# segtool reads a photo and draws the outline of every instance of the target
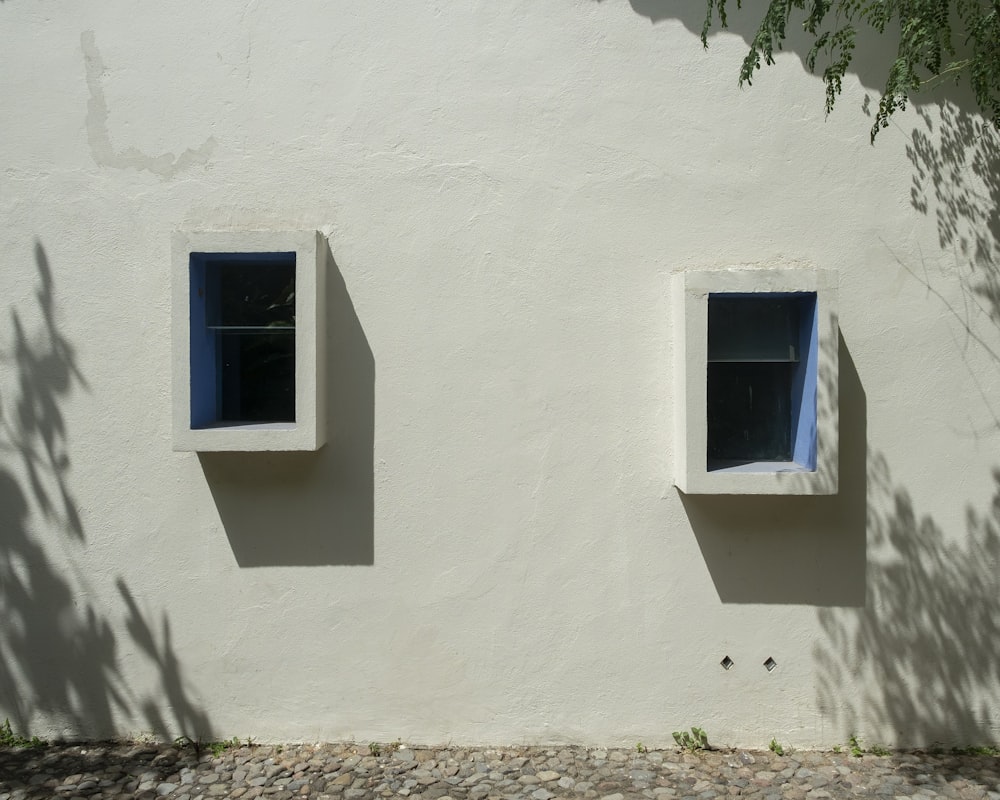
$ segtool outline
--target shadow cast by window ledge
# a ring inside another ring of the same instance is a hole
[[[239,567],[351,565],[374,564],[374,358],[343,279],[329,249],[326,298],[327,320],[327,444],[317,452],[199,453],[199,459]]]
[[[867,436],[865,393],[842,335],[839,342],[839,494],[823,496],[789,496],[679,495],[721,601],[727,603],[794,604],[817,606],[864,606],[866,598]]]

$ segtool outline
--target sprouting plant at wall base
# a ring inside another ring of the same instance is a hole
[[[1000,756],[1000,748],[993,746],[968,746],[966,747],[957,747],[952,749],[952,753],[956,755],[975,756],[984,756],[993,757]]]
[[[46,742],[40,739],[36,736],[27,737],[16,734],[12,731],[9,719],[5,719],[3,724],[0,727],[0,747],[31,748],[37,748],[45,746]]]
[[[635,747],[637,754],[643,754],[649,751],[647,748],[642,742],[638,742]]]
[[[783,746],[777,742],[776,738],[772,738],[769,745],[769,750],[779,756],[783,756],[785,753]]]
[[[369,751],[371,756],[377,757],[381,755],[382,750],[380,744],[376,742],[371,742],[368,746]]]
[[[690,733],[684,731],[671,733],[678,746],[690,752],[710,749],[706,733],[703,729],[696,727],[692,727]]]
[[[204,741],[200,736],[194,739],[186,735],[182,735],[173,741],[174,746],[180,749],[189,747],[193,749],[197,757],[200,757],[203,751],[207,750],[212,753],[213,757],[218,757],[227,750],[241,747],[242,744],[239,738],[235,736],[231,739],[219,741]],[[253,746],[252,739],[248,737],[247,742],[247,746]]]
[[[883,746],[875,744],[866,748],[861,745],[860,741],[856,735],[849,736],[849,746],[852,756],[859,758],[866,754],[878,756],[887,756],[891,754],[891,750]]]
[[[226,740],[209,743],[209,747],[214,757],[218,757],[227,750],[240,747],[241,745],[239,738],[234,736],[231,740]]]

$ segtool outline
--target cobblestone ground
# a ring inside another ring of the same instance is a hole
[[[52,745],[37,749],[0,749],[0,800],[47,798],[101,800],[116,798],[199,800],[210,798],[356,800],[402,797],[414,800],[549,800],[562,797],[577,800],[670,800],[738,797],[765,800],[818,800],[822,798],[1000,798],[1000,757],[915,753],[854,757],[847,753],[801,751],[779,756],[771,752],[724,750],[694,753],[671,751],[644,752],[573,747],[447,748],[372,747],[350,744],[233,747],[217,754],[202,748],[133,744]]]

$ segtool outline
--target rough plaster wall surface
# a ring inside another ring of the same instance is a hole
[[[870,146],[861,107],[873,81],[849,74],[839,109],[824,121],[820,86],[794,45],[748,92],[734,87],[748,32],[738,23],[704,54],[696,35],[702,12],[654,0],[514,3],[210,3],[0,4],[0,62],[7,122],[0,129],[1,296],[8,308],[0,332],[0,714],[37,735],[253,736],[261,740],[670,743],[670,731],[698,723],[719,743],[829,745],[853,733],[884,744],[998,740],[998,392],[995,218],[997,196],[971,167],[976,153],[996,170],[995,139],[958,139],[966,166],[949,171],[944,147],[977,118],[959,97],[920,104]],[[841,493],[825,498],[683,498],[673,487],[671,273],[734,265],[828,268],[840,272]],[[320,229],[329,237],[328,444],[316,454],[172,453],[170,434],[170,231]]]

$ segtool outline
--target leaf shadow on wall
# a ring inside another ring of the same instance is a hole
[[[834,722],[841,737],[866,731],[870,740],[895,741],[904,746],[981,745],[997,741],[996,697],[1000,697],[1000,468],[992,471],[993,496],[982,510],[967,503],[964,530],[946,530],[932,516],[922,513],[908,490],[893,479],[887,458],[873,453],[868,468],[868,601],[862,609],[822,609],[817,613],[826,638],[813,649],[819,678],[817,706]],[[919,110],[921,122],[913,131],[907,153],[914,167],[910,200],[915,209],[935,221],[941,253],[932,260],[943,266],[914,268],[897,256],[896,263],[926,288],[929,298],[949,312],[965,339],[955,345],[994,422],[990,431],[972,431],[975,439],[1000,428],[994,385],[1000,358],[996,335],[1000,332],[1000,136],[978,117],[945,100],[938,116]],[[958,773],[961,763],[948,763],[941,768]],[[955,301],[954,282],[961,284],[960,301]],[[983,353],[992,363],[992,370],[983,370]]]
[[[117,598],[102,602],[79,569],[78,555],[88,542],[70,483],[71,462],[68,429],[61,406],[76,390],[89,388],[78,366],[73,344],[59,331],[53,273],[43,246],[36,242],[34,253],[39,284],[36,312],[11,308],[13,347],[0,349],[0,363],[17,375],[16,388],[0,405],[0,510],[0,702],[14,729],[25,733],[41,722],[59,727],[67,738],[108,738],[139,727],[169,741],[181,733],[193,738],[212,734],[209,719],[189,695],[180,661],[171,647],[167,614],[162,615],[163,637],[147,619],[124,579],[118,577],[116,589],[127,610],[125,625],[139,651],[149,659],[158,687],[135,691],[120,670],[119,653],[123,646],[115,631],[122,626],[102,611],[118,602]]]
[[[895,261],[948,311],[959,327],[964,341],[957,342],[970,376],[993,419],[994,428],[1000,428],[1000,413],[994,393],[986,384],[980,368],[966,358],[970,349],[980,349],[1000,367],[1000,351],[995,338],[1000,326],[1000,132],[948,99],[941,104],[939,118],[919,109],[921,123],[913,129],[906,151],[913,168],[910,197],[913,208],[935,221],[941,254],[922,261],[918,269],[893,253]],[[955,301],[951,287],[957,279],[962,289],[961,301]]]
[[[984,512],[967,505],[965,533],[949,537],[932,517],[919,514],[908,491],[893,482],[886,459],[876,454],[870,468],[868,601],[862,609],[820,609],[819,620],[827,639],[813,648],[819,679],[817,706],[833,721],[842,737],[863,731],[871,740],[894,741],[903,746],[950,745],[979,745],[997,741],[996,721],[990,712],[1000,694],[1000,469],[993,471],[994,495]]]
[[[725,603],[791,604],[822,606],[862,606],[865,602],[867,409],[864,389],[842,335],[838,338],[839,386],[839,492],[833,495],[801,496],[679,495],[721,601]]]
[[[339,269],[328,248],[326,291],[327,335],[327,443],[318,451],[253,453],[199,452],[200,462],[238,565],[242,567],[345,565],[370,565],[374,563],[374,403],[375,367],[373,355]]]

